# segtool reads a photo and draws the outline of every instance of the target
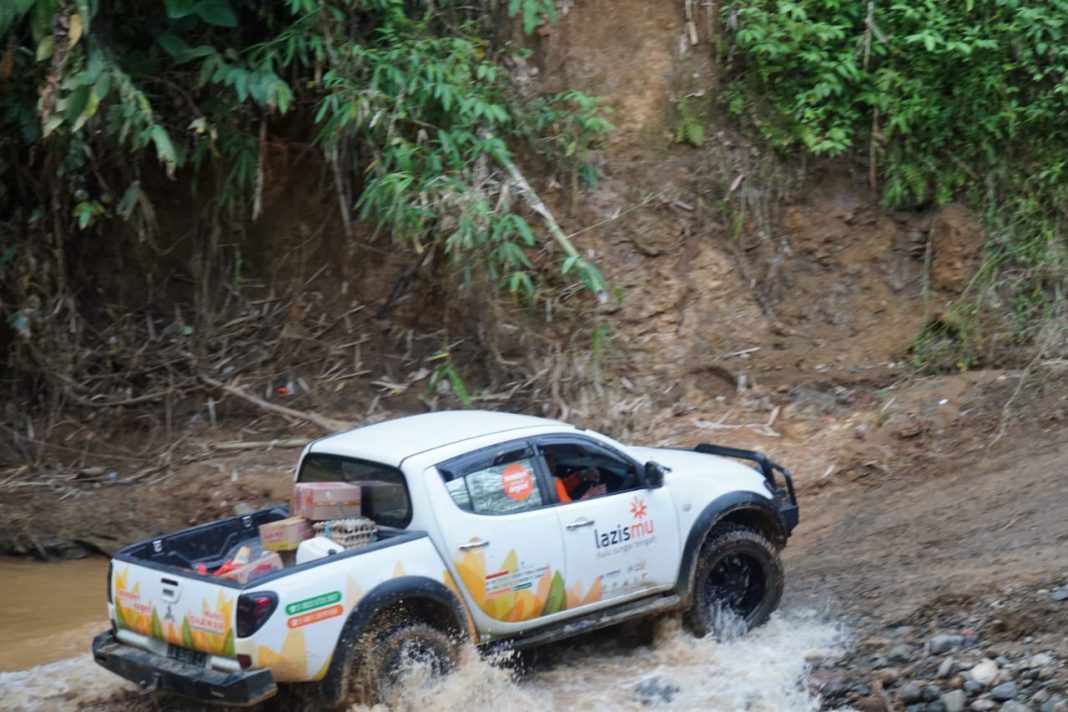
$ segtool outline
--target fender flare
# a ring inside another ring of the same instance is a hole
[[[369,624],[378,613],[396,604],[419,599],[432,602],[445,607],[451,612],[453,620],[433,620],[436,625],[445,624],[449,629],[450,633],[463,636],[467,631],[468,615],[466,609],[455,593],[441,582],[424,576],[407,575],[384,581],[360,598],[351,612],[343,630],[350,629],[358,635],[363,635]]]
[[[466,608],[456,594],[443,583],[425,576],[406,575],[387,580],[377,585],[359,599],[349,614],[332,651],[327,673],[323,680],[326,697],[332,704],[340,699],[341,692],[339,683],[342,676],[340,666],[349,664],[350,658],[348,650],[340,650],[344,646],[355,648],[378,614],[395,605],[410,602],[428,603],[439,610],[443,609],[449,611],[449,617],[436,616],[431,622],[438,627],[445,626],[458,642],[468,639],[470,635],[468,623],[470,619]]]
[[[775,502],[754,492],[738,491],[725,494],[715,499],[702,510],[691,527],[682,552],[676,591],[687,607],[690,603],[693,578],[695,573],[698,556],[702,546],[714,527],[735,512],[750,510],[772,523],[775,531],[775,537],[785,544],[788,530],[784,525],[775,507]]]

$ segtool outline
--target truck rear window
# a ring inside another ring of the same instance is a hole
[[[361,514],[381,525],[400,528],[406,527],[411,522],[411,508],[409,495],[403,473],[396,468],[378,463],[331,455],[312,453],[304,458],[298,474],[298,482],[343,482],[361,486]]]

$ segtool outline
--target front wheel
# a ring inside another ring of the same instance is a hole
[[[731,526],[714,530],[702,547],[695,571],[690,609],[684,615],[684,623],[699,638],[711,633],[719,637],[733,637],[766,622],[781,600],[784,582],[784,574],[777,547],[761,533],[745,527]]]

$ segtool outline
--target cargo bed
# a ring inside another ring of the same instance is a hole
[[[379,540],[370,544],[264,574],[244,584],[214,576],[213,572],[225,563],[237,547],[259,543],[259,525],[288,518],[288,507],[279,505],[252,513],[194,527],[162,537],[146,540],[121,550],[114,557],[109,575],[109,601],[117,639],[124,643],[177,660],[191,659],[210,668],[232,671],[240,670],[235,651],[235,638],[242,637],[242,616],[251,604],[242,594],[284,577],[328,563],[386,548],[427,536],[424,532],[378,527]],[[208,573],[197,572],[197,565],[203,566]]]

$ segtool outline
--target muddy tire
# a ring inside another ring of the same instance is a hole
[[[356,645],[350,640],[337,665],[333,667],[323,686],[323,700],[329,709],[344,709],[350,705],[360,703],[370,705],[390,702],[405,671],[415,667],[422,667],[432,676],[446,674],[456,666],[458,647],[448,634],[423,621],[407,621],[388,626],[377,626],[360,638]]]
[[[408,670],[413,666],[424,666],[431,676],[436,677],[450,672],[456,666],[457,648],[447,634],[426,623],[410,622],[400,624],[384,632],[373,647],[368,648],[364,657],[363,676],[373,703],[390,702],[392,692]]]
[[[714,529],[702,546],[694,574],[691,606],[683,616],[684,625],[697,637],[703,637],[711,633],[722,638],[745,632],[766,622],[781,600],[784,583],[784,573],[777,547],[761,533],[745,527],[732,526]]]

